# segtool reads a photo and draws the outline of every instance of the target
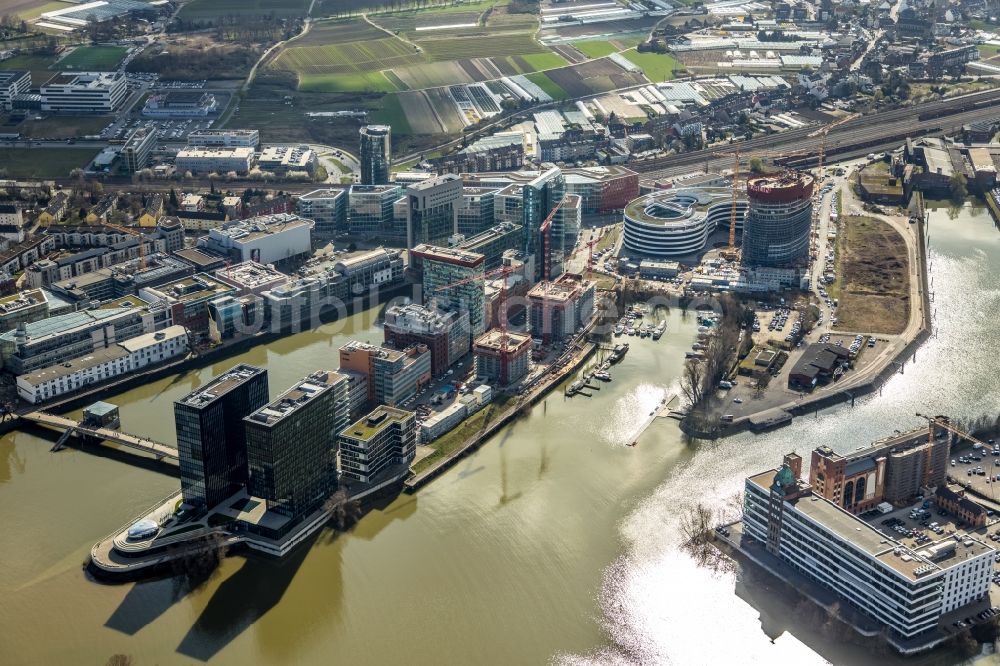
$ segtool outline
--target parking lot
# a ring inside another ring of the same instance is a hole
[[[952,457],[949,463],[948,474],[956,483],[992,500],[1000,507],[1000,450],[973,449],[971,446],[952,451]],[[988,444],[994,444],[994,440],[989,440]]]
[[[919,500],[912,505],[898,509],[888,514],[882,514],[874,510],[860,516],[875,528],[908,548],[919,549],[941,539],[963,534],[971,534],[984,541],[993,549],[1000,549],[1000,522],[997,515],[990,516],[986,528],[968,529],[964,523],[934,504],[933,500]],[[989,599],[958,609],[942,618],[942,626],[946,631],[957,632],[974,624],[985,622],[1000,613],[1000,552],[994,555],[994,567]]]

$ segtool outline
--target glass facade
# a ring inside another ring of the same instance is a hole
[[[368,185],[355,185],[350,189],[348,209],[348,227],[351,235],[374,238],[396,233],[393,227],[395,202],[402,197],[402,190],[399,186],[381,185],[374,186]]]
[[[391,127],[386,125],[369,125],[361,128],[360,133],[360,148],[359,153],[361,172],[360,183],[368,185],[386,184],[390,182],[391,166]]]
[[[317,371],[274,401],[244,419],[249,473],[248,494],[265,500],[268,509],[292,518],[289,527],[308,514],[319,509],[337,488],[337,433],[348,425],[348,381],[346,376],[330,371]]]
[[[174,403],[175,419],[183,500],[192,506],[213,507],[245,486],[248,478],[245,435],[242,419],[267,403],[268,387],[266,370],[247,365],[239,365]]]
[[[561,201],[565,192],[565,180],[559,168],[552,167],[527,184],[523,186],[522,210],[524,231],[524,251],[526,255],[536,257],[535,267],[536,279],[542,277],[544,268],[542,225],[555,206]],[[564,250],[563,228],[558,217],[551,222],[549,254],[561,256]]]

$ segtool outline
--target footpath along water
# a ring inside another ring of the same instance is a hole
[[[346,534],[323,533],[312,545],[283,562],[229,558],[208,580],[193,585],[179,578],[110,586],[89,581],[80,567],[95,540],[177,487],[175,478],[76,450],[49,453],[50,441],[19,432],[0,439],[1,619],[0,664],[103,664],[112,653],[131,654],[137,664],[516,663],[727,663],[761,663],[764,659],[791,658],[807,663],[896,663],[822,636],[770,582],[754,573],[718,574],[699,568],[677,548],[682,510],[700,500],[722,504],[741,487],[743,475],[776,463],[791,448],[803,453],[824,442],[844,452],[898,428],[915,426],[915,410],[967,416],[998,409],[996,313],[1000,304],[1000,237],[985,210],[965,207],[952,220],[944,207],[932,212],[931,241],[938,334],[882,393],[796,421],[783,431],[704,443],[686,443],[672,419],[656,419],[633,448],[626,445],[661,399],[673,392],[697,325],[675,311],[660,342],[630,338],[631,351],[594,396],[566,399],[558,389],[523,418],[424,489],[372,512]],[[173,443],[172,401],[238,360],[268,366],[272,395],[313,369],[337,366],[337,348],[353,336],[377,342],[382,332],[359,314],[340,332],[325,328],[290,337],[204,370],[152,383],[111,399],[121,406],[124,430]],[[957,658],[942,651],[914,663],[955,664]]]

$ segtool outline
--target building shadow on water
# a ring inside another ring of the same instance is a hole
[[[204,573],[196,576],[177,576],[137,583],[131,588],[122,601],[105,623],[106,627],[132,636],[157,619],[173,606],[210,579],[214,573]]]
[[[735,595],[758,612],[762,632],[774,643],[786,632],[828,662],[834,664],[850,663],[860,666],[904,666],[911,663],[885,644],[875,639],[863,637],[845,624],[832,618],[829,613],[780,579],[752,564],[741,564],[734,588]],[[920,663],[956,663],[950,659],[943,659],[948,653],[948,648],[938,648],[922,656]]]
[[[281,560],[271,560],[252,555],[247,557],[240,568],[220,584],[205,608],[179,644],[177,650],[181,655],[204,662],[208,661],[267,613],[279,604],[318,539],[318,532]]]

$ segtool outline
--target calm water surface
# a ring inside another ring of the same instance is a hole
[[[671,312],[667,335],[658,343],[640,339],[596,396],[569,400],[556,393],[472,456],[415,496],[404,496],[369,514],[347,534],[326,533],[283,563],[235,557],[194,590],[172,579],[108,587],[88,580],[80,569],[92,543],[177,487],[174,477],[72,449],[50,454],[50,441],[19,432],[0,439],[0,599],[0,664],[102,664],[112,653],[129,653],[140,666],[151,664],[509,663],[692,664],[749,663],[791,658],[801,663],[895,663],[829,638],[796,618],[795,607],[782,590],[752,571],[718,574],[699,567],[678,550],[680,514],[699,500],[722,505],[741,488],[745,474],[776,464],[789,449],[804,453],[823,443],[845,452],[894,430],[916,426],[915,410],[970,417],[1000,408],[996,352],[1000,345],[1000,235],[981,207],[933,212],[931,238],[937,334],[879,395],[803,419],[766,437],[742,436],[712,443],[685,443],[673,421],[658,419],[631,449],[639,425],[664,396],[674,393],[684,353],[694,338],[695,322]],[[248,352],[237,360],[267,366],[273,394],[315,368],[337,366],[337,347],[352,337],[376,341],[382,336],[369,313]],[[174,442],[171,402],[235,361],[147,385],[117,397],[126,431]],[[954,664],[948,654],[934,653],[916,663]]]

